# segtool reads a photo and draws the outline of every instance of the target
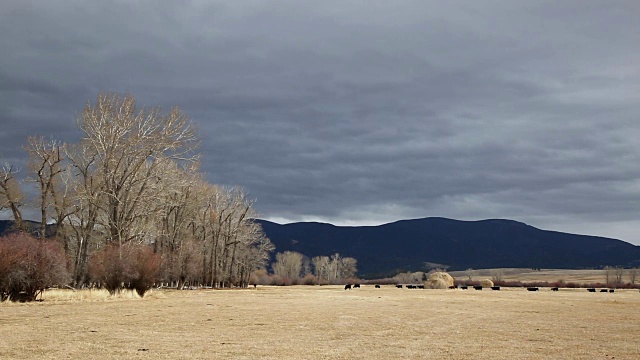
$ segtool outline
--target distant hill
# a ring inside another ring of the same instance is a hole
[[[41,223],[29,220],[23,220],[23,225],[28,232],[32,234],[37,235],[41,231],[40,226]],[[7,234],[15,230],[14,225],[14,220],[0,220],[0,236]],[[52,236],[55,231],[55,225],[47,225],[47,236]]]
[[[596,268],[608,265],[615,266],[640,266],[640,247],[620,240],[593,236],[580,235],[543,230],[516,221],[497,219],[477,221],[463,221],[433,217],[413,220],[404,220],[377,226],[342,227],[324,223],[306,222],[282,225],[264,220],[257,220],[276,247],[276,252],[297,251],[309,257],[339,253],[344,256],[355,257],[358,261],[359,275],[367,278],[389,276],[402,271],[425,271],[425,262],[449,265],[451,270],[491,268],[554,268],[571,269]]]

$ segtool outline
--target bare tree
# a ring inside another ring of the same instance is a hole
[[[285,251],[285,252],[276,254],[276,262],[272,264],[272,269],[275,275],[277,275],[293,280],[291,281],[296,281],[300,277],[302,269],[302,265],[303,255],[297,252]]]
[[[629,274],[629,281],[631,284],[635,284],[639,269],[636,267],[637,268],[632,268],[628,270]]]
[[[312,258],[312,262],[314,270],[314,275],[317,277],[319,285],[323,283],[323,281],[328,281],[330,277],[330,260],[328,256],[317,256]]]
[[[471,268],[467,268],[469,269],[465,270],[465,275],[467,276],[467,280],[471,281],[473,276],[475,275],[475,270]]]
[[[335,253],[331,257],[323,256],[317,256],[311,259],[311,263],[313,264],[314,274],[318,280],[319,283],[325,283],[334,284],[346,279],[355,277],[357,270],[357,260],[350,257],[342,257],[339,253]]]
[[[180,290],[187,281],[193,280],[202,273],[201,269],[202,263],[202,252],[194,230],[198,211],[196,187],[200,182],[199,177],[194,168],[179,168],[175,162],[166,162],[158,167],[163,176],[158,178],[153,184],[154,202],[148,203],[153,227],[147,231],[152,237],[154,252],[162,254],[165,260],[167,275],[170,281],[176,281]]]
[[[604,270],[604,272],[606,284],[610,284],[613,282],[614,276],[614,268],[610,266],[605,266],[603,270]]]
[[[108,231],[106,240],[121,245],[126,242],[144,239],[148,216],[148,203],[153,200],[152,184],[161,176],[157,170],[164,161],[180,160],[193,161],[195,157],[192,152],[197,144],[196,132],[183,113],[176,108],[167,114],[162,112],[161,108],[138,109],[134,97],[130,95],[122,97],[116,94],[100,94],[95,104],[88,103],[77,122],[85,137],[82,144],[90,148],[96,159],[96,179],[102,183],[98,186],[101,196],[100,207],[102,224]]]
[[[490,273],[494,282],[498,282],[503,280],[504,272],[504,270],[502,269],[494,269],[490,271]]]
[[[625,271],[623,267],[616,267],[614,270],[615,280],[615,284],[618,285],[623,283],[623,276]]]
[[[243,239],[242,246],[237,256],[237,266],[236,275],[239,280],[239,285],[243,287],[248,286],[251,273],[254,271],[265,267],[270,257],[269,255],[275,248],[268,238],[265,235],[260,225],[250,221],[243,229]]]
[[[427,277],[425,272],[403,272],[405,273],[400,273],[394,276],[393,279],[396,283],[401,284],[409,284],[422,283]]]
[[[77,286],[82,286],[87,278],[88,272],[88,262],[91,250],[96,250],[101,247],[104,237],[104,229],[98,226],[98,220],[100,209],[100,196],[102,183],[96,170],[97,164],[97,155],[93,148],[81,144],[66,146],[66,156],[70,163],[73,180],[69,179],[65,184],[68,198],[62,201],[60,207],[56,206],[59,212],[58,218],[63,219],[60,223],[71,229],[70,233],[65,235],[68,248],[72,258],[73,284]],[[69,216],[63,216],[67,209],[71,209]]]
[[[342,279],[342,271],[341,267],[342,263],[342,258],[340,254],[338,253],[334,253],[330,258],[330,275],[329,279],[330,283],[335,283],[339,280]]]
[[[0,211],[4,209],[9,209],[12,213],[15,222],[15,226],[18,230],[23,228],[21,207],[25,204],[25,196],[15,175],[20,170],[5,162],[2,168],[0,168]]]
[[[357,261],[355,258],[347,257],[343,257],[341,261],[341,278],[345,278],[346,279],[355,277],[355,276],[357,272]]]
[[[45,239],[46,233],[47,223],[49,219],[48,215],[48,211],[54,204],[53,194],[55,194],[54,185],[58,177],[64,169],[61,164],[63,161],[63,145],[59,142],[55,140],[45,140],[44,137],[36,137],[32,136],[28,138],[28,145],[24,147],[30,157],[29,168],[32,175],[30,180],[36,183],[39,191],[38,204],[41,216],[39,236]]]

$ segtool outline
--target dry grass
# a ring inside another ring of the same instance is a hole
[[[105,359],[174,359],[183,358],[212,359],[386,359],[419,358],[475,359],[590,359],[595,358],[640,359],[638,311],[640,307],[640,292],[626,289],[615,293],[589,293],[584,290],[543,291],[532,293],[522,289],[509,289],[500,291],[412,290],[383,286],[381,290],[368,285],[347,292],[338,286],[260,287],[248,290],[155,291],[149,298],[111,298],[104,295],[81,297],[57,293],[45,294],[43,303],[17,304],[0,304],[0,359]]]
[[[562,280],[565,282],[584,283],[604,283],[606,278],[603,270],[576,270],[554,269],[545,269],[537,270],[518,268],[506,268],[504,269],[487,269],[473,270],[472,280],[480,281],[480,280],[492,277],[495,271],[502,272],[502,281],[517,281],[528,282],[541,281],[554,282]],[[468,276],[466,271],[454,271],[449,273],[457,280],[467,280]],[[627,281],[626,274],[624,280]]]

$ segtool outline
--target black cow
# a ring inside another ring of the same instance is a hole
[[[554,287],[550,289],[553,291],[559,291],[559,288],[558,287]]]
[[[472,287],[476,290],[481,290],[484,288],[480,285],[476,286],[474,286]]]
[[[400,284],[399,284],[395,286],[397,287],[395,288],[401,288],[404,286]]]
[[[588,288],[587,291],[590,292],[596,292],[596,289],[594,288]]]
[[[350,284],[346,284],[348,285],[345,285],[344,290],[351,290],[352,286]]]
[[[609,293],[614,293],[614,289],[609,289]]]
[[[530,291],[539,291],[539,288],[537,287],[528,287],[527,290]]]
[[[500,290],[500,286],[492,286],[491,289],[494,290],[498,291]]]
[[[414,285],[407,285],[406,288],[409,289],[416,289],[416,286]]]
[[[375,288],[381,288],[381,286],[377,284],[376,283]]]
[[[425,289],[425,286],[423,285],[418,285],[417,288],[420,289]]]
[[[360,284],[356,283],[358,284],[353,285],[353,288],[360,288]]]
[[[448,289],[457,289],[457,286],[453,285],[448,287],[450,288]]]
[[[460,286],[460,289],[465,290],[469,289],[468,288],[468,286],[467,285],[464,285]]]
[[[606,293],[609,291],[606,289],[601,289],[600,292],[602,293]]]

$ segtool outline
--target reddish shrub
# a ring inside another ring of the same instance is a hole
[[[58,244],[51,240],[36,239],[25,233],[14,233],[5,237],[0,238],[0,300],[25,301],[34,301],[47,287],[66,284],[69,280],[69,275],[65,266],[65,258],[62,250]]]
[[[118,292],[124,288],[124,283],[130,276],[130,271],[127,267],[130,262],[126,259],[127,253],[117,245],[112,245],[104,248],[97,252],[90,258],[88,272],[92,281],[99,283],[99,286],[103,287],[108,290],[111,295]]]
[[[249,280],[250,284],[267,285],[271,285],[271,279],[266,269],[259,269],[254,271],[251,275]]]
[[[130,288],[135,290],[141,298],[143,297],[147,290],[149,290],[157,280],[160,272],[161,257],[154,253],[150,247],[146,246],[136,246],[130,253],[132,262],[130,266],[133,271],[131,272],[132,276],[129,280]]]
[[[304,277],[301,281],[302,284],[305,285],[317,285],[318,282],[316,277],[315,276],[311,274],[308,274],[304,276]]]
[[[120,291],[125,288],[133,289],[142,297],[157,279],[160,271],[161,258],[156,254],[146,245],[133,245],[129,244],[121,246],[113,245],[104,248],[92,256],[89,263],[89,274],[92,280],[98,282],[112,294]]]

